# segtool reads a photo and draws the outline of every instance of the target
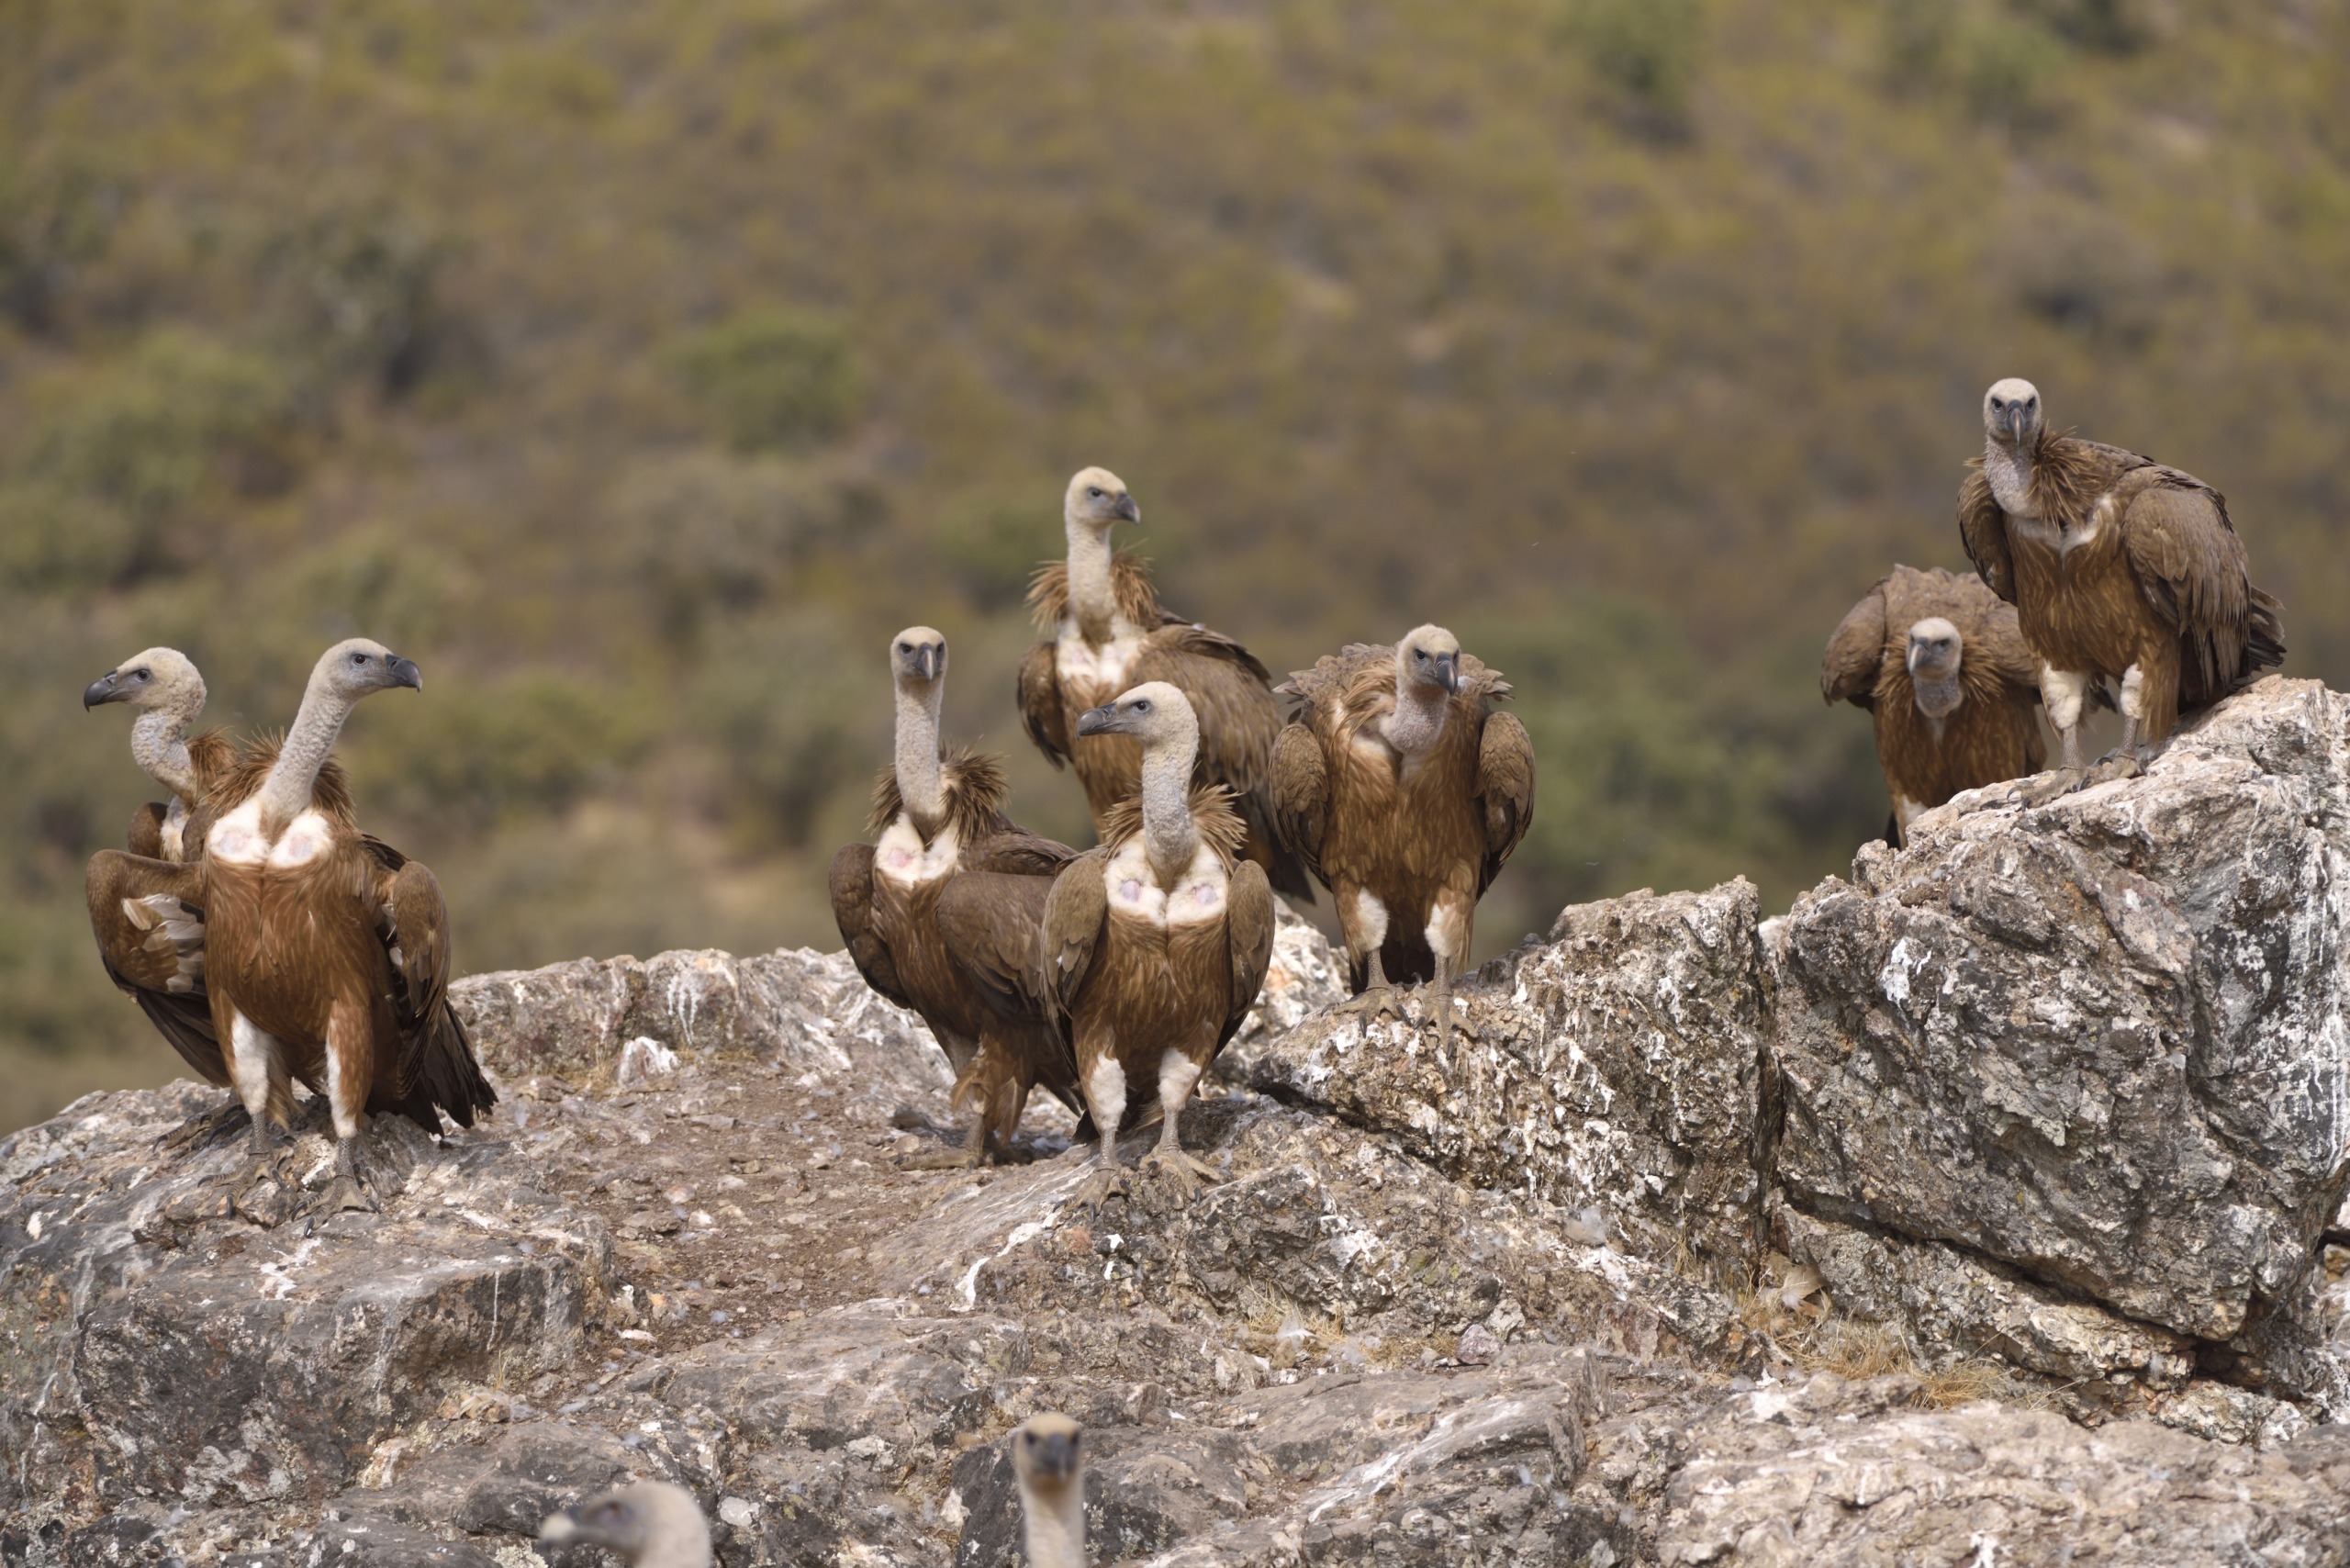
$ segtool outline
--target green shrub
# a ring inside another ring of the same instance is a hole
[[[1658,129],[1685,129],[1692,91],[1701,62],[1705,28],[1702,0],[1575,0],[1566,18],[1566,31],[1597,74],[1628,95],[1633,106]]]
[[[848,336],[844,326],[822,314],[770,308],[748,311],[721,324],[688,335],[675,344],[666,356],[689,392],[712,414],[729,443],[741,452],[798,449],[842,434],[858,415],[862,393]]]

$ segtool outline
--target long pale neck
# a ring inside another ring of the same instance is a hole
[[[1423,685],[1399,678],[1395,708],[1386,725],[1388,740],[1395,749],[1407,755],[1416,755],[1430,749],[1441,735],[1450,698],[1441,686]]]
[[[1073,519],[1067,521],[1069,605],[1081,630],[1091,638],[1107,638],[1117,608],[1112,579],[1112,554],[1107,529],[1097,529]]]
[[[134,722],[131,733],[131,749],[135,761],[147,775],[185,801],[195,804],[198,790],[185,737],[190,717],[167,711],[142,713]]]
[[[912,690],[903,682],[897,686],[894,765],[900,795],[917,826],[926,837],[945,820],[945,806],[939,753],[939,711],[943,688],[935,682]]]
[[[1986,436],[1984,472],[2002,510],[2014,516],[2030,517],[2036,515],[2030,500],[2033,467],[2031,442],[2020,442],[2012,448]]]
[[[1023,1521],[1026,1560],[1033,1568],[1086,1568],[1081,1481],[1055,1490],[1058,1495],[1044,1495],[1042,1487],[1023,1487]]]
[[[297,716],[259,794],[263,827],[272,833],[282,829],[310,806],[315,783],[352,709],[350,700],[331,690],[314,674]]]
[[[1162,743],[1147,748],[1142,761],[1140,803],[1146,849],[1153,869],[1164,884],[1171,885],[1190,867],[1199,849],[1200,836],[1190,809],[1190,792],[1198,741],[1193,738]]]

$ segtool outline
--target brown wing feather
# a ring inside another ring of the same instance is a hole
[[[203,976],[203,874],[200,867],[106,850],[94,856],[87,868],[85,889],[94,936],[108,979],[129,994],[189,1068],[212,1083],[227,1086],[229,1079],[218,1041]]]
[[[1032,992],[1046,1002],[1056,1027],[1065,1042],[1073,1043],[1071,1017],[1104,933],[1108,906],[1104,870],[1112,850],[1104,845],[1069,861],[1052,882],[1038,929]]]
[[[2016,598],[2015,575],[2008,540],[2005,517],[1980,466],[1980,459],[1975,459],[1958,494],[1957,521],[1963,545],[1983,581],[1999,598],[2012,603]]]
[[[1018,674],[1016,696],[1024,728],[1033,742],[1058,771],[1069,761],[1066,745],[1068,731],[1056,663],[1056,646],[1051,641],[1035,644],[1024,659]]]
[[[1272,748],[1284,725],[1265,667],[1236,640],[1195,625],[1172,622],[1147,638],[1128,674],[1129,686],[1164,679],[1185,692],[1200,720],[1200,744],[1195,778],[1230,786],[1250,842],[1249,857],[1262,862],[1273,885],[1290,895],[1311,902],[1314,891],[1305,867],[1280,838],[1270,780]]]
[[[1269,968],[1276,924],[1272,891],[1260,866],[1245,860],[1233,872],[1228,881],[1226,920],[1231,964],[1231,986],[1228,1011],[1217,1040],[1218,1051],[1233,1037],[1260,991]]]
[[[860,843],[845,846],[834,857],[829,874],[830,895],[836,922],[856,969],[872,989],[900,1007],[911,1009],[912,1003],[898,973],[894,960],[874,926],[872,905],[874,846]]]
[[[1285,725],[1275,744],[1270,779],[1274,829],[1281,844],[1316,877],[1324,877],[1319,855],[1329,808],[1329,782],[1322,741],[1309,723],[1300,720]]]
[[[2248,554],[2233,530],[2220,493],[2176,470],[2153,468],[2142,489],[2122,502],[2121,542],[2146,600],[2165,621],[2178,630],[2181,646],[2180,700],[2183,707],[2204,706],[2224,695],[2254,670],[2280,662],[2284,649],[2274,600],[2257,593],[2248,579]],[[2264,612],[2255,636],[2255,606]]]
[[[162,830],[167,812],[166,805],[160,802],[147,802],[132,812],[127,834],[127,847],[129,854],[139,858],[163,859]]]
[[[1044,1017],[1046,1002],[1036,988],[1035,946],[1054,880],[1049,877],[963,870],[955,875],[940,892],[935,908],[936,929],[951,963],[999,1014],[1013,1020]]]
[[[1863,710],[1874,711],[1879,675],[1887,640],[1886,579],[1880,579],[1845,615],[1830,638],[1821,663],[1820,689],[1825,702],[1849,701]]]
[[[464,1127],[495,1104],[498,1097],[482,1071],[467,1031],[446,998],[453,963],[449,913],[440,885],[429,868],[374,837],[363,835],[363,844],[377,874],[376,891],[384,923],[382,933],[398,985],[393,996],[399,1052],[394,1081],[400,1098],[390,1106],[435,1134],[441,1130],[436,1107]]]
[[[1529,735],[1523,722],[1511,713],[1496,712],[1486,717],[1480,744],[1479,790],[1484,811],[1486,854],[1480,872],[1480,897],[1491,884],[1529,829],[1534,802],[1535,760]]]

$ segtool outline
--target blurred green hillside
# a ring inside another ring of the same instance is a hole
[[[1105,463],[1134,487],[1168,601],[1245,639],[1276,671],[1435,619],[1509,675],[1542,755],[1536,830],[1485,905],[1480,951],[1504,948],[1568,900],[1751,874],[1779,906],[1874,833],[1886,809],[1861,714],[1818,702],[1818,650],[1840,614],[1891,562],[1961,565],[1950,506],[1991,378],[2032,376],[2057,420],[2191,468],[2225,488],[2262,581],[2286,599],[2295,673],[2350,675],[2350,15],[2337,0],[1315,0],[1291,5],[863,0],[297,5],[282,0],[0,0],[0,750],[8,767],[0,847],[0,1127],[96,1085],[165,1078],[176,1064],[100,975],[81,908],[81,866],[154,790],[129,765],[123,712],[79,711],[83,684],[138,648],[175,644],[205,669],[216,723],[283,725],[319,649],[362,630],[420,661],[427,686],[364,707],[343,745],[369,824],[441,872],[469,970],[677,945],[834,944],[822,875],[888,752],[887,635],[922,620],[953,639],[949,728],[1007,755],[1023,819],[1082,841],[1081,795],[1025,744],[1011,704],[1025,572],[1059,547],[1058,494],[1074,467]]]

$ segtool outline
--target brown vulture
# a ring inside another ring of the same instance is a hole
[[[1086,1568],[1083,1467],[1080,1428],[1061,1413],[1046,1411],[1028,1417],[1011,1436],[1013,1463],[1021,1498],[1024,1555],[1029,1568]]]
[[[1210,1170],[1181,1152],[1178,1114],[1205,1068],[1238,1027],[1264,981],[1275,931],[1272,895],[1262,867],[1239,856],[1246,829],[1226,785],[1193,779],[1200,727],[1188,697],[1171,683],[1150,681],[1079,716],[1076,734],[1131,735],[1142,747],[1137,793],[1107,813],[1102,844],[1065,866],[1051,886],[1037,947],[1040,981],[1069,1046],[1099,1140],[1098,1165],[1088,1193],[1096,1204],[1124,1180],[1115,1145],[1126,1118],[1131,1077],[1156,1081],[1161,1133],[1144,1167],[1167,1172],[1187,1194]]]
[[[1002,810],[1005,783],[994,759],[968,754],[941,758],[938,729],[948,650],[942,633],[919,625],[898,633],[890,651],[896,707],[895,764],[878,779],[869,828],[878,842],[846,846],[833,859],[829,884],[836,922],[860,972],[876,991],[923,1016],[957,1073],[952,1103],[968,1127],[960,1152],[910,1160],[911,1167],[962,1167],[1005,1156],[1029,1092],[1039,1084],[1079,1111],[1073,1061],[1032,987],[1035,935],[1055,875],[1077,852],[1013,823]]]
[[[1439,626],[1422,626],[1395,645],[1354,644],[1293,675],[1281,689],[1299,703],[1276,748],[1271,785],[1281,834],[1331,890],[1360,1006],[1393,1009],[1386,989],[1396,982],[1434,980],[1440,1033],[1450,1038],[1450,980],[1470,956],[1474,907],[1528,831],[1534,801],[1534,759],[1528,733],[1515,716],[1492,710],[1512,689]]]
[[[1165,681],[1184,692],[1200,722],[1199,782],[1228,785],[1246,828],[1242,855],[1262,866],[1275,890],[1310,902],[1313,889],[1303,867],[1272,834],[1267,778],[1280,716],[1265,666],[1237,642],[1163,609],[1156,598],[1147,564],[1130,551],[1112,552],[1109,534],[1117,521],[1138,521],[1139,510],[1124,482],[1104,469],[1089,466],[1071,478],[1065,498],[1066,561],[1042,566],[1032,581],[1027,603],[1046,639],[1032,647],[1020,670],[1017,695],[1026,731],[1055,768],[1070,762],[1085,788],[1097,837],[1113,809],[1135,795],[1141,748],[1114,732],[1081,738],[1073,727],[1079,715],[1136,685]]]
[[[268,1162],[273,1118],[282,1124],[290,1106],[289,1079],[324,1087],[337,1137],[337,1180],[329,1199],[375,1207],[360,1145],[361,1114],[400,1113],[438,1136],[442,1110],[465,1126],[497,1101],[445,992],[452,962],[447,911],[432,872],[356,829],[347,793],[321,787],[330,751],[354,703],[376,690],[422,686],[416,665],[364,638],[330,647],[314,667],[294,725],[279,745],[256,748],[226,787],[204,843],[202,902],[207,913],[207,969],[214,1022],[235,1088],[252,1119],[256,1156]]]
[[[125,661],[84,689],[84,708],[125,702],[139,711],[130,734],[133,761],[171,793],[170,802],[143,804],[131,819],[128,851],[100,851],[88,864],[85,885],[93,930],[108,978],[133,1000],[188,1067],[209,1082],[225,1087],[229,1081],[213,1027],[204,974],[204,923],[199,876],[182,868],[200,852],[200,841],[185,832],[194,812],[200,825],[204,801],[237,767],[236,747],[216,732],[189,737],[185,732],[205,706],[207,688],[194,664],[175,650],[158,646]]]
[[[1876,749],[1894,807],[1887,837],[1899,846],[1913,818],[1962,792],[2037,772],[2044,763],[2044,746],[2034,706],[2039,701],[2038,667],[2019,630],[2017,610],[1975,578],[1897,566],[1844,616],[1827,645],[1821,666],[1821,694],[1829,704],[1847,700],[1873,714]]]
[[[1957,520],[1967,553],[1994,593],[2017,606],[2023,638],[2032,653],[2048,716],[2062,739],[2064,769],[2077,779],[2082,767],[2078,729],[2091,689],[2117,680],[2124,730],[2114,757],[2121,771],[2134,770],[2168,735],[2179,712],[2215,703],[2285,655],[2279,604],[2248,580],[2248,557],[2219,492],[2196,477],[2133,453],[2049,430],[2036,387],[2014,377],[1991,386],[1983,403],[1986,451],[1961,487]]]
[[[570,1509],[546,1518],[540,1529],[540,1540],[553,1544],[599,1546],[633,1568],[710,1568],[712,1557],[709,1527],[692,1493],[672,1483],[646,1480],[609,1489]]]

